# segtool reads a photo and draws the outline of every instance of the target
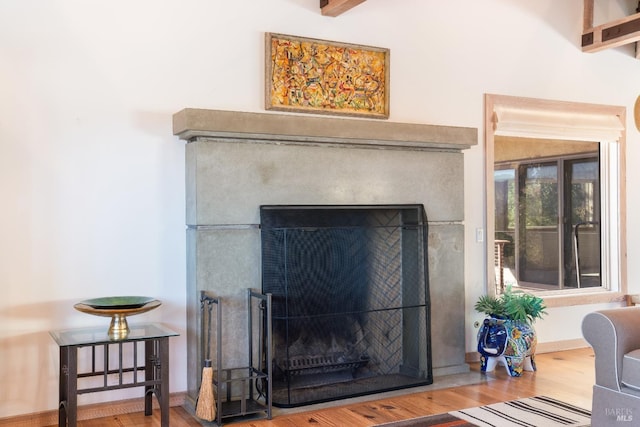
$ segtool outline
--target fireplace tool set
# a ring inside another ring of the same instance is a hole
[[[272,385],[272,364],[266,362],[272,360],[272,345],[271,296],[247,289],[247,331],[248,359],[246,365],[238,367],[225,367],[223,360],[224,353],[223,340],[222,298],[209,295],[206,291],[201,291],[200,301],[202,358],[203,368],[202,381],[195,414],[206,421],[214,421],[221,427],[223,418],[238,417],[263,413],[268,420],[272,415],[271,391]],[[211,359],[211,349],[213,343],[215,350],[215,359]],[[215,340],[212,344],[211,335],[215,330]],[[235,327],[233,333],[239,328]],[[197,407],[201,408],[200,414]]]

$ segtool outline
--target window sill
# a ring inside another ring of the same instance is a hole
[[[544,299],[545,304],[548,308],[569,306],[593,304],[603,303],[622,302],[626,303],[626,298],[624,293],[604,290],[585,289],[584,291],[578,291],[569,293],[565,290],[560,293],[540,292],[535,292],[536,295]]]

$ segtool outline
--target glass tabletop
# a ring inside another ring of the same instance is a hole
[[[115,341],[108,336],[108,326],[103,326],[49,331],[49,333],[59,346],[75,346],[133,341],[178,336],[178,333],[160,324],[154,323],[146,323],[142,324],[129,324],[130,331],[128,335],[125,339]]]

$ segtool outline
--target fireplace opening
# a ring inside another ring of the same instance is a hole
[[[423,205],[371,205],[367,206],[261,206],[262,276],[262,292],[272,294],[273,334],[274,339],[272,364],[273,368],[272,401],[275,406],[291,407],[432,383],[430,328],[430,309],[427,256],[427,220]]]

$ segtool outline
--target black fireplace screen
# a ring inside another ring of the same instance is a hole
[[[273,404],[283,408],[432,383],[429,318],[430,312],[427,259],[427,222],[422,205],[370,206],[261,206],[262,263],[262,292],[272,294],[273,314]]]

